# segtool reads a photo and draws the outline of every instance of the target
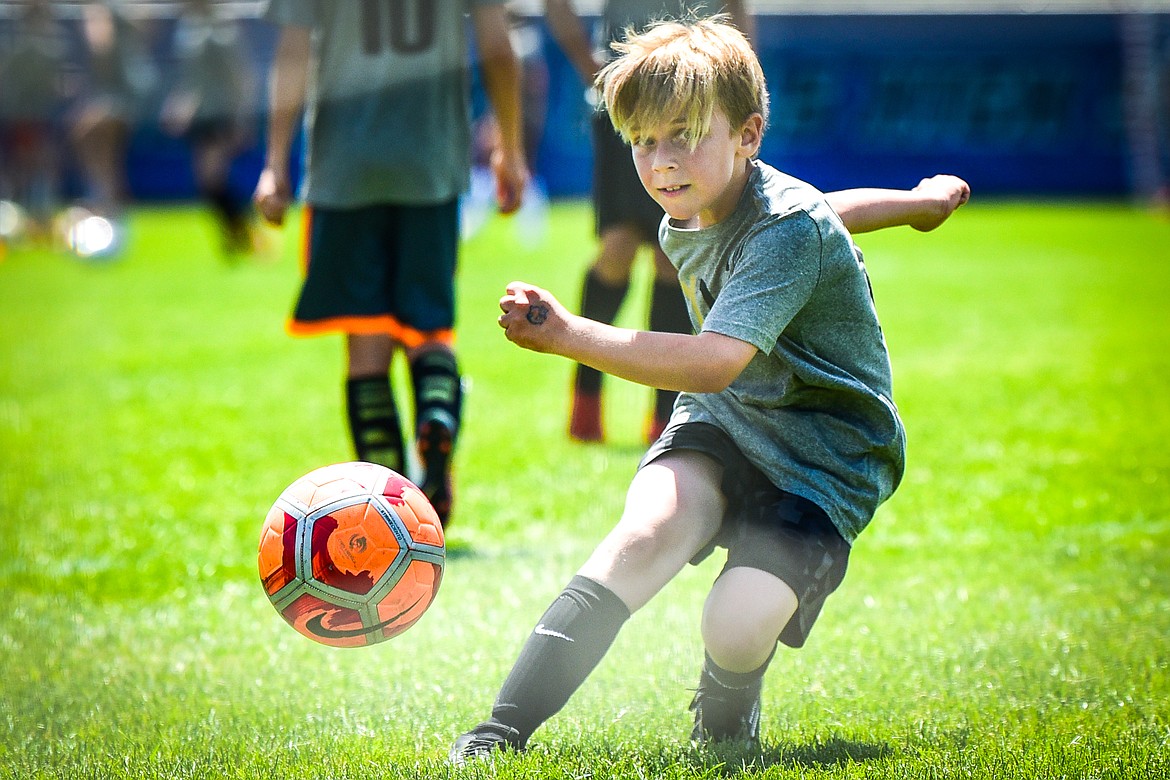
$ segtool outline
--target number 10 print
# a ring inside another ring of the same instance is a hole
[[[445,0],[361,0],[363,50],[370,55],[376,55],[388,48],[396,53],[407,54],[418,53],[427,49],[434,43],[435,27],[435,3]]]

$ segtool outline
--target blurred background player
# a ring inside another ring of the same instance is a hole
[[[583,281],[580,305],[581,316],[612,324],[628,292],[632,265],[643,246],[652,251],[654,280],[650,295],[649,330],[672,332],[690,332],[690,323],[674,269],[659,247],[657,233],[663,212],[639,184],[627,144],[615,133],[606,115],[599,112],[593,118],[593,199],[599,250]],[[596,74],[612,57],[611,43],[624,38],[627,27],[639,30],[662,18],[682,18],[690,14],[726,12],[734,24],[752,39],[753,22],[742,0],[608,0],[602,9],[600,31],[595,41],[589,34],[570,0],[546,0],[545,13],[550,31],[586,85],[592,85]],[[578,363],[574,373],[569,429],[570,436],[581,442],[603,441],[602,373]],[[647,441],[654,441],[669,419],[677,392],[658,389],[646,433]]]
[[[63,69],[67,49],[63,31],[48,0],[26,0],[18,4],[16,23],[9,35],[0,41],[0,243],[23,235],[33,239],[44,239],[49,236],[53,216],[61,196],[60,117],[64,102]]]
[[[76,248],[79,252],[96,258],[117,255],[123,243],[123,220],[130,193],[126,174],[127,152],[132,133],[143,117],[154,112],[151,103],[156,97],[159,81],[158,71],[149,53],[145,33],[108,1],[88,2],[82,8],[82,37],[84,48],[82,59],[83,83],[78,93],[78,102],[71,119],[70,138],[84,181],[83,203],[86,209],[108,224],[108,241]]]
[[[467,186],[472,145],[467,70],[470,60],[465,32],[468,11],[485,90],[498,121],[500,141],[492,158],[500,210],[509,213],[518,209],[528,176],[523,149],[518,61],[510,41],[507,10],[500,0],[414,4],[387,2],[315,2],[311,0],[270,0],[265,17],[282,26],[270,80],[270,110],[266,160],[254,197],[263,217],[279,225],[293,197],[289,162],[298,120],[308,95],[306,123],[306,277],[289,326],[292,334],[345,333],[347,346],[346,397],[348,419],[357,457],[402,472],[406,464],[400,421],[388,370],[397,351],[405,349],[411,372],[415,411],[415,443],[423,471],[420,485],[446,524],[452,508],[450,462],[461,420],[462,386],[453,345],[455,271],[459,236],[458,198]]]
[[[200,197],[210,206],[220,227],[224,251],[229,258],[251,253],[254,248],[251,205],[248,194],[233,187],[230,176],[233,162],[253,136],[254,79],[241,49],[241,33],[237,21],[219,13],[211,0],[185,0],[174,32],[173,50],[177,63],[176,79],[164,103],[161,120],[164,131],[187,140],[191,149],[195,184]]]
[[[520,64],[521,100],[523,107],[523,127],[526,161],[531,174],[522,204],[513,218],[517,236],[523,245],[530,247],[539,245],[547,235],[549,202],[546,185],[536,171],[540,145],[544,133],[550,77],[549,68],[542,49],[544,37],[539,17],[526,16],[510,11],[512,45]],[[478,104],[472,104],[475,115],[471,183],[460,204],[462,238],[470,238],[481,229],[496,209],[494,176],[491,170],[491,156],[499,144],[499,126],[495,116]]]
[[[1122,84],[1121,102],[1125,135],[1129,185],[1135,200],[1170,211],[1170,25],[1162,14],[1133,8],[1120,15],[1118,29],[1121,46]]]

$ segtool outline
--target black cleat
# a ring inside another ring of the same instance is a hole
[[[471,759],[490,758],[501,752],[510,751],[519,751],[523,749],[518,730],[496,723],[486,722],[479,725],[472,730],[461,735],[456,739],[449,753],[449,761],[452,765],[461,766]]]
[[[452,482],[450,470],[454,439],[450,428],[437,420],[428,420],[420,426],[416,443],[419,458],[424,468],[424,479],[420,487],[435,509],[441,523],[446,528],[451,511],[453,495]]]
[[[724,688],[716,685],[700,686],[688,708],[694,712],[694,726],[690,738],[698,744],[726,741],[741,742],[749,751],[758,749],[761,706],[761,690],[759,685],[740,690]]]

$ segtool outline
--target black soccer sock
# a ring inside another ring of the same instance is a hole
[[[700,688],[721,688],[731,691],[758,692],[762,684],[763,678],[775,654],[775,647],[768,657],[757,669],[746,672],[732,672],[724,669],[714,662],[708,654],[704,653],[704,661],[701,673]]]
[[[649,329],[653,331],[676,333],[692,333],[692,327],[685,299],[677,281],[664,281],[655,279],[651,292],[651,302],[649,316]],[[669,419],[678,394],[674,391],[657,389],[655,399],[655,419],[664,420]]]
[[[436,421],[448,430],[453,441],[460,427],[462,408],[462,388],[455,355],[447,349],[436,349],[423,352],[410,361],[410,365],[415,401],[415,420],[417,433],[428,422]]]
[[[211,204],[222,223],[230,229],[234,230],[238,229],[245,224],[246,201],[232,190],[228,183],[219,183],[212,185],[207,185],[201,188],[201,194]]]
[[[583,286],[581,300],[581,316],[608,324],[613,322],[628,292],[628,280],[617,285],[611,285],[602,280],[592,268],[586,275]],[[575,377],[575,388],[577,392],[595,395],[601,392],[602,373],[591,367],[578,364]]]
[[[516,729],[519,734],[521,748],[540,724],[558,712],[601,660],[630,614],[624,602],[607,588],[587,578],[575,575],[544,614],[525,644],[513,668],[498,694],[489,723],[500,724]]]
[[[349,379],[346,384],[347,413],[352,437],[358,459],[379,464],[401,473],[403,466],[403,447],[401,427],[388,375]]]

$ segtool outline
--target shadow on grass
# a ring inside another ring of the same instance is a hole
[[[764,744],[760,752],[749,751],[729,745],[724,748],[718,745],[699,749],[693,760],[708,773],[716,770],[712,776],[733,777],[745,774],[753,774],[771,767],[798,768],[814,770],[832,769],[850,764],[859,764],[888,758],[894,751],[886,744],[871,743],[833,737],[805,744]]]
[[[888,758],[893,752],[889,745],[857,741],[833,737],[826,741],[819,741],[803,745],[788,745],[764,746],[764,761],[770,764],[789,764],[809,768],[829,768],[850,763],[861,763]]]
[[[480,557],[473,545],[468,541],[447,539],[445,544],[446,548],[446,557],[458,559]]]

